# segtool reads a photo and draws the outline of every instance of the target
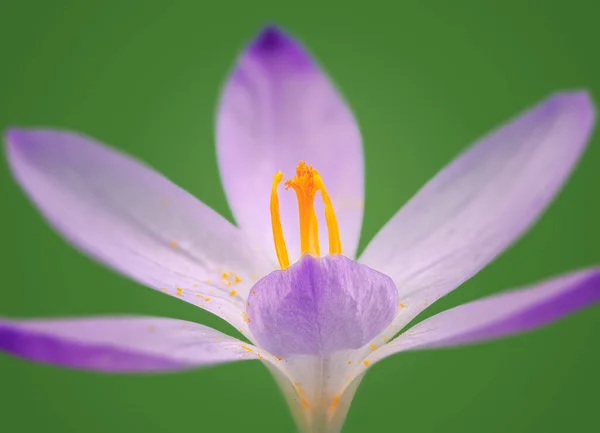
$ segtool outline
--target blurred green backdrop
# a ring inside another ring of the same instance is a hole
[[[75,129],[115,145],[144,160],[230,218],[216,167],[213,135],[214,109],[221,83],[239,50],[267,21],[279,24],[304,41],[326,68],[351,103],[364,133],[367,170],[367,200],[362,246],[416,189],[476,137],[552,92],[562,88],[588,87],[600,104],[600,3],[595,0],[411,1],[302,1],[256,0],[247,2],[159,1],[0,0],[0,127],[46,125]],[[600,384],[600,307],[594,307],[534,333],[473,347],[397,355],[372,369],[357,392],[344,432],[554,432],[595,430]],[[151,376],[108,376],[37,365],[0,355],[0,430],[14,432],[54,431],[61,432],[292,432],[294,427],[284,402],[266,369],[259,362],[239,363],[178,374]],[[3,162],[0,175],[2,198],[0,237],[3,243],[0,316],[52,316],[127,313],[169,316],[202,322],[228,332],[228,326],[187,304],[138,286],[106,270],[71,249],[47,227],[13,182]],[[573,269],[600,263],[600,169],[600,136],[597,132],[578,170],[550,211],[524,239],[468,283],[427,310],[428,315],[472,299]]]

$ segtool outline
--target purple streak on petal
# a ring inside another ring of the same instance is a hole
[[[555,94],[481,139],[432,178],[384,227],[369,244],[359,261],[392,277],[400,291],[400,298],[406,306],[400,313],[393,327],[394,333],[400,330],[429,305],[473,276],[526,232],[537,220],[558,193],[582,155],[595,124],[595,110],[590,95],[584,91]]]
[[[374,361],[400,351],[419,349],[462,345],[528,331],[540,327],[600,301],[600,267],[563,275],[528,287],[495,295],[462,305],[438,314],[416,325],[401,335],[395,340],[374,353]]]
[[[319,171],[322,176],[334,206],[338,220],[344,256],[353,257],[357,248],[363,214],[363,158],[360,132],[352,114],[335,87],[300,43],[277,28],[267,26],[239,57],[223,89],[220,99],[216,129],[218,163],[228,201],[238,224],[253,240],[258,248],[266,252],[276,264],[270,217],[269,195],[274,174],[281,170],[286,179],[293,176],[298,162],[303,160]],[[291,262],[295,262],[300,256],[297,204],[294,192],[281,192],[279,196],[281,219]],[[317,199],[317,215],[321,229],[318,234],[325,250],[328,240],[322,205]]]
[[[600,301],[600,269],[576,282],[571,286],[549,298],[540,300],[539,304],[528,305],[524,310],[512,316],[508,316],[497,322],[446,341],[442,345],[452,345],[468,343],[495,338],[516,333],[522,333],[542,326]],[[455,313],[469,315],[469,309],[479,308],[502,308],[505,303],[512,303],[516,301],[517,293],[509,293],[490,301],[487,305],[482,302],[464,305],[464,311]]]
[[[192,367],[189,365],[174,361],[167,358],[153,355],[135,353],[122,349],[103,345],[92,346],[62,339],[33,332],[24,331],[0,324],[0,351],[35,362],[60,365],[66,367],[115,373],[163,371],[182,369]]]
[[[157,372],[189,368],[244,359],[257,359],[247,356],[249,352],[242,347],[242,342],[210,328],[190,322],[157,317],[117,317],[91,318],[16,320],[0,319],[0,351],[36,362],[54,364],[67,367],[106,372]]]
[[[276,271],[258,281],[251,291],[247,313],[250,321],[249,327],[260,345],[276,355],[283,356],[294,354],[328,355],[335,351],[360,348],[387,326],[394,316],[398,305],[397,290],[390,278],[380,273],[340,255],[330,256],[318,259],[307,254],[285,271]]]

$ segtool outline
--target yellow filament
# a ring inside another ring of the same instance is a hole
[[[279,172],[275,174],[272,186],[270,205],[270,209],[274,244],[279,263],[282,269],[289,267],[289,259],[286,246],[280,219],[279,206],[279,202],[277,192],[277,188],[283,177],[283,173]]]
[[[297,197],[300,232],[300,245],[302,254],[307,253],[319,257],[320,251],[318,236],[318,223],[314,207],[314,200],[316,193],[320,191],[325,209],[325,218],[328,230],[329,254],[342,254],[342,248],[336,216],[329,196],[319,173],[301,160],[296,169],[296,176],[285,182],[286,191],[293,187]],[[280,265],[283,270],[290,266],[279,214],[279,203],[276,189],[283,178],[282,172],[278,172],[274,177],[271,196],[271,203],[270,208],[275,248]]]
[[[314,177],[314,181],[318,190],[321,192],[321,196],[325,207],[325,216],[328,232],[329,250],[329,254],[342,254],[342,248],[336,216],[329,196],[326,190],[320,175],[317,172]]]
[[[316,257],[320,256],[320,248],[318,240],[318,222],[316,214],[313,207],[313,209],[311,219],[311,225],[312,231],[310,235],[311,243],[311,247],[315,252]]]

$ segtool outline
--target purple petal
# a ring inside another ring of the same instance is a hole
[[[395,315],[397,307],[397,289],[389,278],[380,273],[340,255],[334,255],[319,259],[307,254],[285,271],[275,271],[257,282],[249,297],[248,317],[250,329],[260,345],[275,355],[284,357],[291,354],[316,355],[329,356],[332,352],[359,348],[365,345],[388,325]]]
[[[528,331],[540,327],[600,301],[600,267],[571,273],[524,288],[487,297],[443,312],[421,322],[373,354],[373,361],[377,360],[394,353],[407,350],[462,345]]]
[[[239,58],[222,92],[216,129],[218,161],[226,193],[237,222],[276,263],[271,226],[269,196],[274,174],[281,170],[287,178],[294,176],[297,163],[303,160],[320,172],[330,195],[338,218],[344,256],[353,257],[357,248],[363,214],[363,157],[360,133],[352,114],[330,81],[299,43],[276,28],[270,27],[264,30]],[[300,255],[298,212],[294,191],[280,192],[281,219],[292,264]],[[320,200],[317,200],[321,248],[327,252],[327,234]]]
[[[11,130],[6,135],[9,163],[17,180],[51,225],[76,247],[115,269],[141,283],[200,306],[224,318],[239,328],[245,327],[242,316],[245,306],[245,297],[251,285],[251,275],[265,273],[268,268],[251,248],[240,231],[211,209],[145,165],[83,136],[68,132],[45,130]],[[231,271],[243,281],[232,287],[222,279],[222,271]],[[229,296],[232,289],[236,289],[236,296]]]
[[[32,361],[74,368],[107,372],[156,372],[189,368],[244,359],[257,359],[255,348],[210,328],[198,324],[171,319],[152,317],[107,317],[97,318],[35,320],[10,320],[0,319],[0,351]]]
[[[584,92],[556,94],[481,140],[445,168],[422,188],[387,224],[369,244],[359,261],[391,276],[400,291],[400,300],[406,307],[401,309],[388,337],[392,336],[427,306],[471,277],[503,251],[533,224],[558,192],[582,154],[593,127],[595,116],[593,105],[588,94]]]

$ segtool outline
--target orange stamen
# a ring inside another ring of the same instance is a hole
[[[342,248],[337,221],[331,200],[326,190],[320,174],[301,160],[296,169],[296,176],[285,182],[286,191],[293,187],[297,197],[300,232],[301,254],[308,253],[319,258],[320,250],[318,235],[318,224],[314,206],[314,197],[319,190],[325,207],[325,218],[328,230],[329,254],[342,254]],[[289,262],[279,215],[279,203],[277,195],[277,187],[284,176],[279,171],[274,178],[271,196],[271,216],[276,253],[282,269],[289,267]]]
[[[289,259],[286,246],[280,219],[279,208],[279,202],[277,192],[277,188],[283,177],[283,173],[279,172],[275,174],[272,186],[270,205],[272,227],[275,249],[279,263],[282,269],[289,267]]]
[[[342,248],[336,216],[329,196],[326,190],[320,175],[316,172],[315,179],[315,183],[321,194],[325,209],[325,217],[328,231],[329,249],[329,254],[342,254]]]

